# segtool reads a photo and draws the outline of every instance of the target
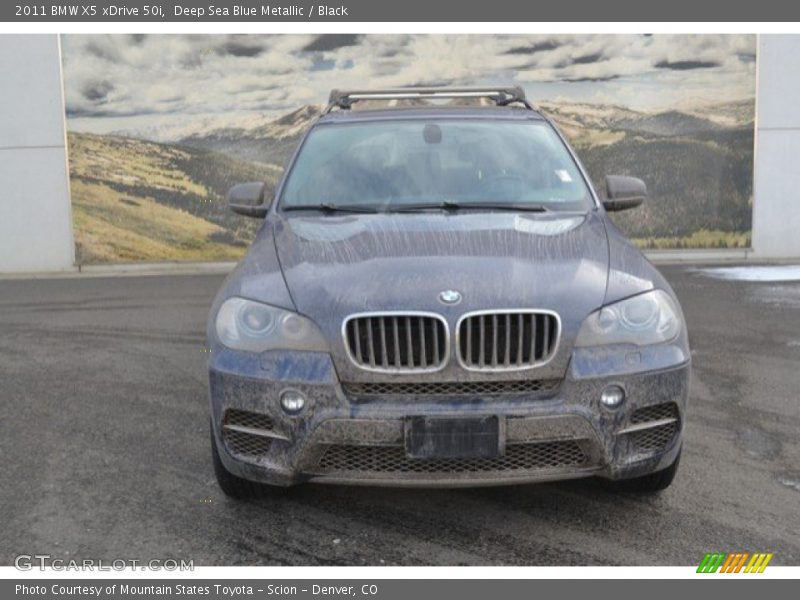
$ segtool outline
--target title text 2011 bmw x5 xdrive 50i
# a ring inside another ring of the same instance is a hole
[[[645,492],[669,486],[678,466],[690,371],[687,331],[678,301],[666,281],[608,219],[607,212],[640,205],[647,190],[639,179],[609,175],[605,200],[600,201],[579,161],[552,123],[528,104],[520,88],[406,89],[372,92],[332,92],[329,109],[306,133],[272,199],[261,183],[238,185],[228,195],[233,211],[266,219],[247,255],[228,278],[213,303],[208,326],[212,445],[216,474],[223,491],[236,497],[305,481],[393,485],[456,486],[516,483],[599,476]]]

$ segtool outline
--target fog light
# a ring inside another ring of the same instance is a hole
[[[298,391],[294,390],[285,390],[280,397],[280,402],[282,407],[287,413],[296,414],[302,410],[306,402],[304,395]]]
[[[601,393],[601,402],[607,409],[616,409],[621,405],[625,398],[625,394],[623,389],[616,385],[610,385]]]

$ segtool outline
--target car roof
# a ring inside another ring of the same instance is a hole
[[[341,123],[394,120],[449,118],[462,118],[495,120],[499,119],[544,121],[545,117],[538,111],[520,107],[494,106],[451,106],[446,107],[411,107],[376,109],[359,109],[333,110],[322,115],[316,124],[333,123]]]

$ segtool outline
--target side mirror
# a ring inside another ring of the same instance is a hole
[[[264,218],[269,208],[270,202],[265,199],[265,184],[262,182],[251,182],[234,185],[228,192],[227,201],[230,209],[235,213],[251,217],[260,218]]]
[[[640,179],[632,177],[622,176],[610,175],[606,177],[606,198],[603,203],[605,208],[608,212],[627,210],[641,205],[647,195],[647,191],[646,184]]]

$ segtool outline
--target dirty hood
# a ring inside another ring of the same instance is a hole
[[[292,216],[276,220],[274,232],[277,253],[291,297],[300,313],[314,319],[328,339],[338,368],[347,372],[348,379],[376,377],[355,371],[345,357],[341,333],[343,318],[355,312],[412,310],[437,312],[447,318],[452,333],[459,317],[468,311],[519,308],[540,308],[558,311],[562,322],[562,345],[553,365],[556,370],[566,368],[572,339],[584,318],[603,303],[608,271],[608,243],[603,223],[595,211],[586,214],[440,213]],[[444,305],[438,298],[443,290],[458,290],[463,300],[455,306]]]

